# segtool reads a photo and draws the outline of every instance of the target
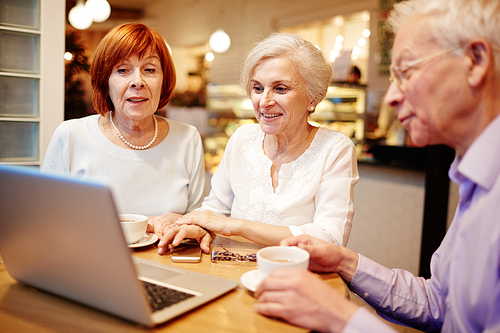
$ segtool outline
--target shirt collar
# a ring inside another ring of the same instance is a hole
[[[497,116],[486,128],[471,145],[463,156],[457,156],[450,169],[449,175],[451,179],[458,183],[465,179],[469,179],[473,182],[486,189],[490,189],[500,172],[500,116]]]

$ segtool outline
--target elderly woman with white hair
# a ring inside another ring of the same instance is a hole
[[[184,216],[177,222],[178,226],[165,235],[159,245],[159,252],[164,254],[169,244],[177,245],[184,237],[195,238],[199,241],[204,252],[208,252],[212,236],[208,231],[228,236],[236,235],[264,245],[278,245],[281,240],[292,236],[307,234],[335,244],[346,245],[350,232],[354,213],[353,188],[359,179],[357,165],[355,146],[347,136],[326,128],[313,126],[308,121],[309,116],[325,96],[331,75],[331,67],[320,50],[311,43],[296,35],[285,33],[275,33],[257,44],[249,53],[243,66],[241,82],[253,104],[257,124],[244,125],[233,134],[228,143],[222,160],[212,179],[212,190],[199,209]]]

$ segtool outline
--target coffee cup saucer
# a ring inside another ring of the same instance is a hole
[[[136,248],[148,246],[154,244],[157,240],[158,242],[158,237],[156,234],[152,233],[146,233],[138,242],[131,244],[128,245],[129,248]]]
[[[257,269],[254,270],[246,272],[241,276],[240,281],[241,283],[248,291],[255,292],[256,289],[258,285],[262,282],[263,278],[261,272]]]

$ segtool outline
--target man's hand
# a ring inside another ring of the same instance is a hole
[[[334,272],[339,274],[345,282],[350,283],[355,272],[356,271],[359,258],[358,254],[344,247],[323,241],[308,235],[301,235],[299,236],[285,239],[279,243],[283,246],[296,246],[309,252],[310,256],[309,270],[317,272]]]
[[[308,271],[284,269],[282,270],[273,270],[269,276],[257,287],[255,294],[258,302],[253,306],[256,312],[266,316],[280,318],[295,325],[316,331],[327,332],[340,332],[357,309],[357,305],[349,301],[342,295]]]

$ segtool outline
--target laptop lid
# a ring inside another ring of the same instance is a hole
[[[204,303],[236,287],[238,282],[156,263],[132,257],[123,235],[110,189],[100,184],[62,176],[41,173],[29,168],[0,165],[0,253],[10,275],[18,281],[113,314],[123,318],[149,326],[161,323]],[[150,306],[146,299],[142,282],[138,280],[137,266],[140,277],[151,282],[157,281],[166,286],[192,291],[196,296],[153,314]]]

